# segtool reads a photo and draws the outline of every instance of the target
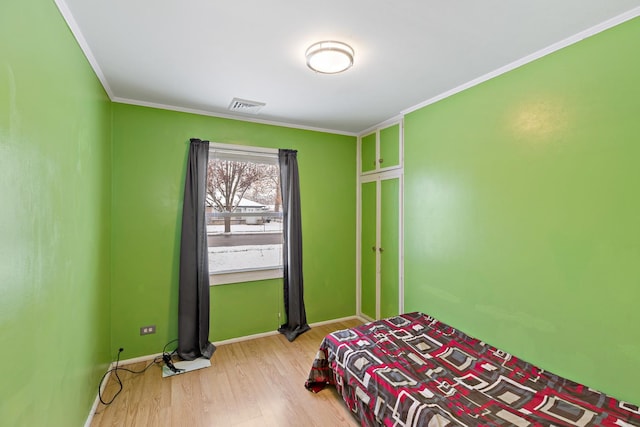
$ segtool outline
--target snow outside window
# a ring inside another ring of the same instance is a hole
[[[280,188],[280,178],[277,150],[233,145],[211,143],[207,175],[207,188],[206,211],[209,259],[209,269],[212,285],[278,277],[282,277],[282,241],[283,237],[282,210]]]

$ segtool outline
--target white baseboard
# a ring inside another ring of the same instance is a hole
[[[162,358],[163,353],[156,353],[156,354],[141,356],[129,359],[121,360],[119,361],[118,365],[121,366],[133,364],[141,362],[149,361],[158,358]],[[115,362],[112,362],[112,366],[115,366]]]
[[[219,341],[213,342],[213,344],[217,346],[234,343],[245,341],[276,335],[280,332],[277,331],[268,331],[270,332],[261,333],[245,336]],[[346,317],[317,322],[313,323],[309,325],[311,327],[320,326],[328,324],[350,320],[364,320],[356,316],[350,316]]]
[[[109,366],[108,371],[105,376],[100,387],[99,392],[96,396],[88,417],[83,427],[90,427],[95,413],[97,409],[100,402],[100,396],[104,391],[109,381],[111,373],[110,371],[114,366],[113,361]]]
[[[371,318],[364,314],[359,314],[361,315],[357,316],[359,319],[366,323],[372,322],[376,320],[372,318]]]
[[[325,325],[333,323],[346,321],[353,320],[361,320],[363,319],[358,316],[354,315],[355,316],[350,316],[324,321],[313,323],[309,325],[312,327]]]
[[[115,368],[116,362],[114,361],[109,364],[108,371],[105,376],[100,387],[99,395],[98,393],[91,408],[90,413],[83,427],[90,427],[92,421],[97,409],[100,402],[100,395],[102,395],[109,381],[111,374],[111,370]],[[118,362],[118,366],[122,366],[126,365],[154,359],[157,357],[162,356],[162,352],[154,355],[143,356],[126,360],[121,360]]]
[[[219,346],[234,343],[245,341],[276,335],[278,334],[278,331],[270,331],[268,332],[260,333],[225,340],[212,342],[215,346]]]
[[[214,345],[218,346],[245,341],[276,335],[280,332],[277,331],[268,331],[270,332],[261,333],[225,340],[213,342]],[[154,354],[142,356],[129,359],[120,360],[117,366],[121,366],[148,361],[161,357],[163,353],[158,353]],[[366,323],[370,321],[361,316],[354,315],[340,318],[313,323],[309,325],[311,327],[324,325],[351,320],[358,320]],[[99,395],[96,395],[95,400],[84,426],[86,427],[90,427],[94,415],[99,403]],[[110,376],[110,372],[105,377],[100,390],[101,394],[108,383]],[[109,365],[109,371],[115,367],[115,361]]]

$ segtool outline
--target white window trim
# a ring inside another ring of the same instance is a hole
[[[214,286],[245,282],[265,280],[283,278],[283,270],[281,266],[276,268],[271,268],[247,271],[230,272],[210,274],[210,286]]]
[[[268,163],[278,164],[278,158],[277,158],[279,151],[278,149],[231,144],[215,143],[211,142],[209,146],[209,151],[210,155],[218,152],[226,154],[243,153],[242,160],[253,160],[256,162],[264,162],[266,157]]]
[[[257,269],[216,273],[210,273],[210,286],[214,286],[262,280],[277,279],[283,277],[283,266],[277,266]],[[244,153],[248,154],[242,156],[242,160],[252,160],[258,163],[264,163],[266,158],[268,163],[272,163],[273,156],[275,155],[275,164],[279,163],[277,157],[279,150],[270,148],[210,142],[209,151],[210,157],[217,152],[223,154]]]

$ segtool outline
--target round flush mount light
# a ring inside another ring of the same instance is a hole
[[[307,66],[311,69],[317,72],[327,74],[336,74],[347,70],[353,65],[354,51],[350,46],[344,43],[336,41],[321,41],[310,46],[305,53],[306,57]]]

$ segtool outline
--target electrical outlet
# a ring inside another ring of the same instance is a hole
[[[154,334],[156,331],[156,326],[154,325],[148,325],[150,326],[145,326],[140,328],[140,335]]]

